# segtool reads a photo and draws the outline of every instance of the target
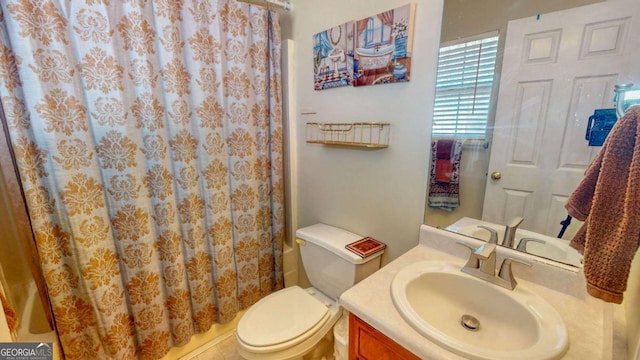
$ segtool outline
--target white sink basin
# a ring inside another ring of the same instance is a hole
[[[537,359],[558,359],[568,350],[568,336],[562,319],[555,309],[543,299],[519,285],[513,290],[508,290],[461,272],[459,266],[444,262],[424,261],[409,265],[398,272],[391,284],[391,293],[394,305],[405,320],[417,331],[435,343],[451,351],[471,359],[503,359],[507,360]],[[474,318],[465,318],[466,329],[461,320],[466,314]],[[477,324],[477,331],[472,330]]]

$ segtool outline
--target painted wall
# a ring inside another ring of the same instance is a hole
[[[640,274],[640,253],[636,253],[630,272],[630,276],[627,289],[624,295],[624,299],[623,304],[625,309],[627,330],[628,352],[628,360],[640,360]]]
[[[5,275],[0,280],[3,284],[8,299],[16,310],[21,313],[25,306],[29,286],[33,280],[30,272],[26,265],[26,260],[19,237],[17,226],[19,225],[16,221],[13,214],[9,198],[11,194],[5,181],[4,175],[0,171],[0,228],[2,232],[0,236],[0,265],[2,269],[0,273]]]
[[[292,24],[283,24],[283,35],[287,31],[295,42],[295,115],[290,120],[295,127],[295,137],[297,161],[297,228],[321,222],[344,228],[358,234],[371,236],[388,244],[388,250],[382,259],[385,264],[417,244],[420,225],[423,221],[431,120],[442,7],[442,0],[414,0],[416,7],[411,82],[354,88],[346,87],[321,91],[313,91],[313,60],[312,38],[314,34],[345,22],[362,18],[408,4],[409,0],[354,0],[347,2],[340,0],[293,0],[294,10],[293,15],[283,20]],[[346,149],[305,143],[305,122],[357,122],[362,121],[382,121],[391,123],[390,147],[379,150]]]
[[[479,1],[475,0],[446,0],[443,11],[445,19],[442,24],[442,39],[444,43],[461,38],[497,30],[502,34],[506,33],[507,23],[510,20],[528,17],[599,2],[604,0],[486,0]]]

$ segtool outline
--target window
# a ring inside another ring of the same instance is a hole
[[[498,40],[497,32],[472,39],[466,38],[460,43],[441,47],[439,52],[436,91],[432,132],[434,136],[469,138],[485,138],[491,98],[496,59]]]
[[[365,47],[369,47],[388,43],[388,37],[392,30],[385,31],[389,26],[385,25],[379,20],[377,16],[374,16],[369,18],[364,36],[364,41]]]

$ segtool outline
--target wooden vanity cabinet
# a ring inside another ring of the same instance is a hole
[[[349,360],[418,360],[421,359],[407,350],[388,337],[377,330],[353,314],[349,314]]]

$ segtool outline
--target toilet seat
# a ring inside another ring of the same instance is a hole
[[[274,352],[294,346],[309,338],[321,329],[332,315],[327,304],[323,304],[311,294],[297,286],[283,289],[264,298],[252,306],[239,321],[237,328],[237,337],[244,347],[256,353]]]

